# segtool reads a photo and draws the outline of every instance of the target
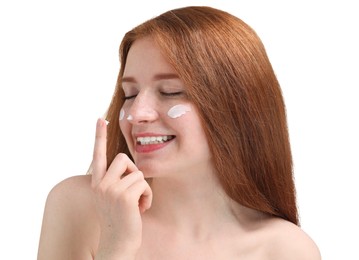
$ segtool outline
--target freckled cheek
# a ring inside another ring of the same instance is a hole
[[[130,124],[126,118],[126,114],[127,109],[126,108],[122,108],[120,111],[119,119],[119,123],[120,129],[122,133],[126,139],[127,142],[130,134]]]
[[[167,120],[171,122],[171,125],[177,129],[179,129],[179,131],[183,132],[187,131],[188,128],[191,128],[191,125],[193,121],[191,120],[190,116],[185,116],[179,117],[174,119],[169,117],[166,115]]]
[[[127,111],[125,110],[121,110],[119,118],[119,125],[121,130],[123,134],[127,134],[125,133],[128,132],[130,127],[130,122],[125,118],[128,117]]]
[[[174,119],[172,118],[167,117],[169,121],[170,119],[171,125],[171,127],[176,130],[177,133],[178,131],[178,137],[180,138],[184,138],[187,140],[188,136],[192,141],[193,134],[199,130],[200,126],[198,126],[196,121],[193,117],[193,115],[187,114],[180,117]]]
[[[180,117],[176,119],[176,124],[178,124],[182,129],[183,133],[187,134],[192,137],[190,138],[193,140],[201,140],[205,139],[205,135],[203,126],[199,117],[195,110],[193,110],[185,115]]]
[[[131,154],[133,154],[134,148],[134,142],[132,138],[131,131],[131,124],[127,121],[129,120],[123,120],[119,122],[121,132],[124,137],[128,148]]]
[[[120,129],[123,134],[125,134],[126,130],[126,122],[122,120],[120,120],[119,123]]]

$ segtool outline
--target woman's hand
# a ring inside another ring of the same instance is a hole
[[[92,186],[95,196],[96,207],[100,222],[101,232],[98,251],[96,255],[96,259],[112,259],[112,257],[134,257],[142,242],[142,225],[141,214],[151,206],[152,196],[152,192],[142,173],[130,159],[124,154],[118,154],[113,161],[107,170],[106,148],[107,134],[107,126],[103,119],[97,120],[95,143],[92,166]]]

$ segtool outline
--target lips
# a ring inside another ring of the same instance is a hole
[[[165,135],[161,136],[153,136],[139,137],[138,136],[136,140],[138,145],[144,145],[161,144],[167,142],[173,139],[176,136],[170,135]]]
[[[135,148],[136,152],[141,153],[147,153],[155,151],[163,148],[169,144],[175,137],[174,135],[166,135],[152,134],[146,133],[148,134],[142,134],[136,135],[136,144]]]

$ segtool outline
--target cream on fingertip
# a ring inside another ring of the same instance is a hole
[[[98,122],[101,123],[99,122],[104,121],[107,126],[109,123],[109,121],[101,117],[100,117]]]

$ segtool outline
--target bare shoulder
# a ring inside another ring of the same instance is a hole
[[[317,246],[310,236],[303,231],[300,227],[290,222],[280,219],[276,219],[269,220],[266,230],[269,243],[268,242],[267,252],[270,259],[283,260],[287,259],[298,260],[321,260],[320,252]]]
[[[96,242],[94,238],[97,238],[96,220],[95,211],[93,203],[91,185],[91,176],[84,175],[71,177],[62,181],[53,187],[49,193],[46,202],[42,225],[40,239],[38,255],[38,259],[90,259],[92,245]],[[75,248],[79,250],[72,250]]]
[[[49,194],[48,199],[49,200],[58,198],[65,199],[69,196],[73,196],[77,197],[82,195],[84,191],[86,193],[91,192],[91,175],[79,175],[77,176],[73,176],[66,179],[60,182],[52,188],[52,189]]]
[[[49,194],[47,198],[45,212],[50,209],[52,210],[61,211],[60,214],[71,214],[75,212],[79,213],[81,209],[86,210],[90,205],[92,201],[91,176],[87,175],[81,175],[77,176],[70,177],[62,181],[53,187]]]

